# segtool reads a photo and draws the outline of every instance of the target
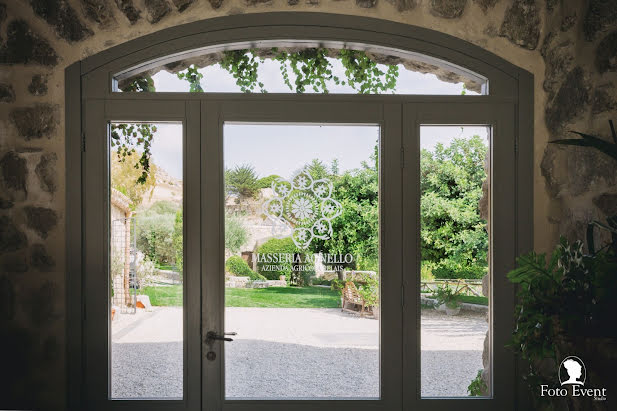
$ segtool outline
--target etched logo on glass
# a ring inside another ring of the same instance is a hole
[[[332,197],[334,188],[332,183],[327,177],[315,180],[306,168],[294,174],[290,180],[279,178],[272,182],[273,197],[265,201],[262,206],[263,213],[272,224],[272,233],[274,237],[279,238],[291,237],[298,248],[306,249],[314,239],[330,239],[333,233],[332,220],[341,215],[343,209],[341,204]]]

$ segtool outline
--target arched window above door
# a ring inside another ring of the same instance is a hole
[[[113,76],[112,91],[119,92],[223,92],[371,94],[432,95],[488,95],[488,79],[484,76],[446,61],[420,53],[367,44],[336,41],[282,40],[264,40],[255,42],[237,42],[199,48],[155,59],[122,71]]]

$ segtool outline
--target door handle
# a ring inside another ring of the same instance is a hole
[[[216,340],[226,341],[229,342],[233,341],[233,339],[225,336],[229,335],[234,336],[238,334],[235,332],[226,332],[221,335],[218,334],[214,331],[208,331],[206,335],[205,343],[210,344],[210,345]]]

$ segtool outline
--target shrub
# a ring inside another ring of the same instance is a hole
[[[432,281],[436,278],[433,274],[433,269],[434,271],[435,266],[432,262],[426,261],[422,261],[421,266],[421,280],[424,281]]]
[[[266,280],[265,277],[257,273],[251,269],[243,258],[239,256],[231,256],[226,262],[225,266],[227,271],[238,276],[248,276],[252,280]]]
[[[234,215],[226,213],[225,216],[225,248],[233,253],[239,252],[244,245],[248,240],[249,235],[240,218]]]
[[[173,238],[175,214],[145,214],[137,218],[137,248],[147,256],[151,261],[161,264],[173,264],[175,261],[175,250],[173,246]]]
[[[373,276],[366,273],[362,273],[359,279],[354,282],[358,291],[358,294],[361,296],[368,306],[375,306],[379,305],[379,280],[377,276]]]
[[[141,288],[153,285],[154,283],[156,270],[155,265],[148,257],[137,258],[136,265],[136,272],[137,282],[138,288]]]
[[[318,278],[316,277],[312,279],[312,284],[315,285],[325,285],[330,286],[332,285],[332,281],[330,280],[326,280],[322,278]]]
[[[289,282],[291,276],[293,263],[290,261],[288,262],[264,263],[258,262],[257,267],[257,271],[268,279],[274,280],[278,280],[281,275],[284,275]],[[258,254],[293,254],[298,252],[298,250],[291,238],[287,238],[279,239],[273,238],[261,245],[257,250]],[[269,271],[265,271],[264,266],[276,266],[277,270]]]
[[[487,268],[479,265],[464,265],[448,260],[446,260],[439,263],[432,271],[434,278],[439,279],[482,279],[487,272]]]
[[[461,296],[453,293],[455,292],[448,286],[442,286],[437,289],[435,295],[438,305],[445,304],[449,308],[453,309],[460,306],[460,302]]]
[[[488,387],[482,378],[482,370],[479,370],[476,377],[473,379],[467,389],[468,393],[472,396],[482,396],[486,395]]]
[[[278,175],[269,175],[269,176],[261,178],[257,180],[257,187],[260,189],[269,188],[272,186],[272,182],[280,178]]]
[[[181,276],[183,275],[183,217],[182,210],[178,210],[176,213],[174,223],[174,230],[172,235],[172,239],[175,255],[175,263],[178,270]]]

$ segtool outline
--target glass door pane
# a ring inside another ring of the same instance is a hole
[[[376,125],[349,125],[224,123],[225,270],[219,274],[225,277],[225,331],[238,333],[225,345],[224,364],[224,398],[229,399],[299,399],[380,398],[380,256],[379,233],[380,127]]]
[[[184,294],[183,275],[183,129],[182,123],[127,123],[111,122],[110,127],[110,242],[110,351],[110,397],[114,399],[131,398],[177,399],[183,397],[184,354],[183,309]]]
[[[490,377],[491,366],[489,301],[490,267],[489,231],[490,213],[490,126],[420,126],[420,203],[421,273],[420,277],[421,323],[420,337],[421,347],[421,397],[491,396]]]

